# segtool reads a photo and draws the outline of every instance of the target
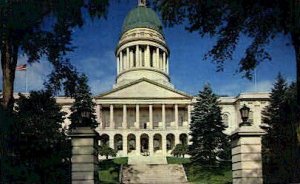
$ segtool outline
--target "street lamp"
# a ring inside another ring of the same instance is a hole
[[[89,121],[91,113],[92,112],[84,110],[82,111],[81,111],[79,120],[78,121],[78,127],[82,127],[89,126]]]
[[[244,106],[240,109],[240,113],[241,115],[242,121],[239,125],[240,127],[243,126],[251,126],[251,123],[249,122],[248,121],[250,108],[248,107],[244,104]]]

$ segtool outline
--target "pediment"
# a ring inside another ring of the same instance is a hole
[[[123,98],[183,98],[187,99],[192,97],[184,93],[174,89],[168,87],[159,83],[152,81],[148,79],[141,79],[134,82],[125,85],[114,89],[106,93],[101,94],[95,97],[98,98],[116,98],[114,99]]]

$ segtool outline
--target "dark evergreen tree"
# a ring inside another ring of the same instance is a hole
[[[189,153],[191,154],[191,158],[192,162],[206,166],[216,166],[218,163],[218,157],[222,155],[225,150],[221,148],[227,147],[223,145],[228,145],[228,139],[227,135],[223,133],[226,127],[222,121],[221,114],[221,109],[218,105],[218,97],[213,92],[209,85],[205,85],[202,92],[201,90],[197,97],[196,102],[193,109],[191,119],[191,131],[190,135],[192,136],[192,144],[189,148]]]
[[[100,146],[99,149],[99,153],[101,156],[105,156],[106,158],[107,160],[109,156],[114,157],[117,155],[117,151],[112,148],[111,148],[106,144],[104,144]]]
[[[71,146],[63,128],[62,130],[62,123],[64,122],[63,113],[60,106],[56,102],[55,98],[48,92],[42,91],[31,92],[30,97],[26,97],[20,94],[15,113],[15,120],[12,124],[10,132],[10,136],[9,145],[14,145],[11,150],[13,154],[9,154],[13,162],[6,168],[4,181],[2,180],[3,183],[39,183],[43,184],[62,183],[66,183],[70,182],[70,168]]]
[[[267,134],[263,136],[263,165],[265,181],[268,183],[289,183],[294,181],[298,178],[294,175],[295,166],[295,162],[297,162],[297,150],[298,148],[293,145],[297,145],[297,141],[295,133],[293,130],[295,127],[297,105],[295,100],[296,98],[296,92],[294,83],[289,88],[287,83],[280,73],[279,74],[273,87],[270,97],[270,103],[263,112],[263,123],[267,126],[264,126],[266,130]]]
[[[93,101],[92,95],[90,91],[90,89],[87,83],[88,81],[87,77],[85,75],[81,75],[78,80],[77,86],[75,87],[74,100],[75,100],[71,108],[70,108],[72,113],[71,113],[70,117],[69,117],[72,123],[71,122],[70,128],[83,127],[87,127],[96,128],[98,124],[97,124],[95,112],[95,104]]]

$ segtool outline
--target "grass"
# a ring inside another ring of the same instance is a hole
[[[119,158],[111,159],[100,161],[99,168],[99,173],[100,183],[107,184],[115,184],[119,183],[119,173],[121,164],[127,164],[128,160],[128,158],[126,157],[123,157]]]
[[[189,158],[168,157],[167,158],[168,164],[183,164],[189,182],[193,183],[194,184],[227,184],[232,183],[232,174],[231,167],[229,166],[225,166],[222,168],[217,168],[219,167],[213,168],[208,168],[197,165],[193,165],[191,162]]]
[[[190,163],[190,159],[189,158],[175,157],[167,157],[167,163],[170,164],[185,164]]]

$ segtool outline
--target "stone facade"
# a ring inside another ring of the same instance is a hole
[[[159,19],[154,11],[144,6],[139,6],[131,11],[125,19],[123,27],[123,31],[115,52],[116,58],[116,68],[117,72],[116,81],[111,91],[95,96],[97,121],[100,122],[97,131],[100,133],[102,140],[99,144],[109,144],[109,146],[118,150],[118,156],[143,155],[169,155],[176,144],[183,143],[190,144],[189,137],[189,127],[193,105],[196,101],[195,97],[175,89],[169,77],[169,58],[170,52],[161,29]],[[225,132],[230,135],[238,126],[241,121],[239,110],[245,103],[251,110],[249,119],[256,125],[261,124],[261,111],[268,103],[269,93],[243,93],[235,97],[220,97],[220,105],[222,109],[224,123],[228,126]],[[61,97],[56,100],[62,105],[65,112],[70,113],[71,99]],[[66,119],[65,126],[69,125],[70,121]]]

